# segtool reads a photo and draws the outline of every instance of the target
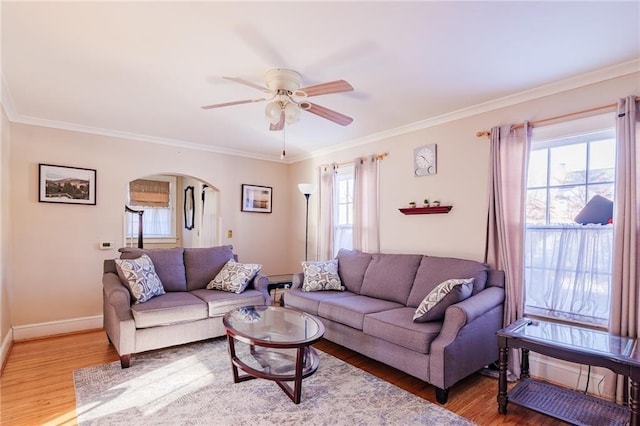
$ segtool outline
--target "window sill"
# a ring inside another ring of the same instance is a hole
[[[525,310],[525,317],[543,320],[571,325],[577,325],[598,330],[608,331],[608,321],[603,319],[596,318],[562,312],[553,311],[540,308],[526,307]]]

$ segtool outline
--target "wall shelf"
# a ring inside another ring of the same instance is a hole
[[[449,213],[453,206],[440,206],[436,207],[415,207],[401,208],[399,209],[402,213],[406,215],[423,214],[444,214]]]

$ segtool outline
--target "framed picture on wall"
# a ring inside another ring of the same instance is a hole
[[[241,205],[241,211],[249,212],[270,213],[272,212],[272,187],[254,185],[242,184]]]
[[[96,170],[91,169],[45,164],[39,164],[39,202],[74,204],[96,205]]]

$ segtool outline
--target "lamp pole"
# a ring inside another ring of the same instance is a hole
[[[304,195],[306,199],[306,213],[305,218],[306,216],[305,227],[305,261],[309,260],[308,259],[308,217],[309,201],[310,193],[305,193]]]
[[[303,183],[302,184],[298,184],[298,188],[301,193],[305,196],[306,201],[305,224],[305,261],[309,260],[308,259],[308,238],[309,216],[309,201],[310,195],[314,193],[317,189],[317,184]]]

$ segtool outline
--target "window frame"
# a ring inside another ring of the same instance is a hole
[[[590,175],[592,144],[602,140],[615,139],[615,123],[610,114],[603,114],[598,116],[594,116],[540,128],[534,130],[529,154],[535,150],[546,149],[546,169],[545,185],[529,185],[529,169],[524,187],[525,213],[523,231],[525,242],[523,254],[524,301],[524,314],[528,316],[584,325],[604,330],[608,326],[609,318],[602,320],[596,317],[590,317],[574,312],[564,312],[559,310],[547,309],[539,306],[527,305],[527,291],[531,290],[530,285],[526,281],[526,277],[530,275],[529,253],[527,249],[528,230],[538,227],[552,227],[567,228],[568,222],[555,223],[551,222],[550,213],[550,199],[553,189],[579,187],[584,188],[585,204],[593,195],[589,188],[595,185],[611,185],[615,191],[615,172],[612,180],[593,181]],[[551,181],[551,149],[556,147],[573,145],[585,143],[585,171],[584,181],[578,183],[556,184]],[[527,212],[530,190],[546,190],[545,209],[545,223],[528,223]],[[612,283],[611,279],[613,271],[611,267],[610,274],[609,298],[612,291]],[[613,234],[613,226],[609,230]]]
[[[144,228],[143,231],[143,242],[146,244],[162,244],[175,243],[178,241],[177,230],[177,216],[178,194],[177,190],[178,182],[177,176],[163,175],[144,176],[145,180],[152,180],[165,182],[169,182],[169,204],[171,225],[170,225],[171,235],[163,236],[158,236],[148,237],[144,236]],[[135,244],[137,241],[137,234],[133,235],[129,234],[129,227],[127,223],[125,223],[125,245]],[[129,187],[127,183],[127,205],[129,205]],[[133,210],[140,210],[140,206],[133,206]],[[130,219],[126,216],[125,216],[126,220]]]

